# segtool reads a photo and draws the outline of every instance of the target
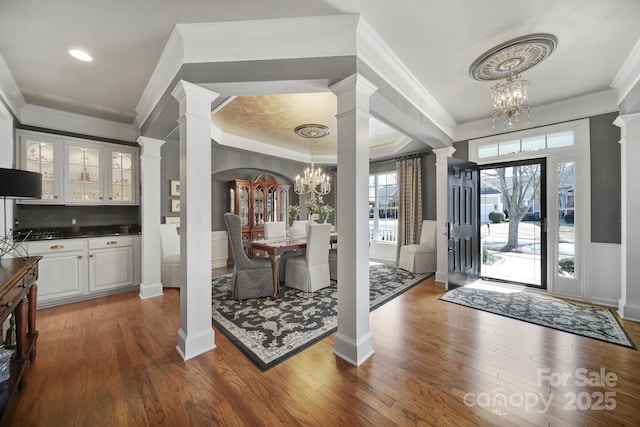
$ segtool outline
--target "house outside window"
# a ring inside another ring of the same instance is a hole
[[[398,216],[397,195],[397,173],[394,171],[369,175],[369,221],[370,241],[389,243],[395,243],[397,239],[397,220]]]

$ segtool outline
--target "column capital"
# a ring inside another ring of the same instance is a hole
[[[435,148],[431,151],[436,155],[436,163],[441,159],[445,159],[452,156],[455,153],[456,149],[452,146],[446,146],[448,147]]]
[[[368,96],[370,96],[378,90],[377,86],[376,86],[359,73],[355,73],[350,76],[330,86],[329,89],[338,96],[342,95],[352,90],[357,90]]]
[[[160,147],[167,141],[158,139],[143,136],[139,136],[136,141],[141,147]]]
[[[613,124],[621,128],[623,140],[628,138],[630,136],[634,137],[636,136],[640,136],[640,113],[635,113],[633,114],[621,115],[616,118]]]
[[[213,91],[204,88],[195,84],[182,80],[180,80],[172,91],[171,94],[176,100],[180,101],[187,95],[199,95],[204,98],[210,98],[210,102],[212,102],[220,96],[219,94]]]

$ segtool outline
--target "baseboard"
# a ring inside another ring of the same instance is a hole
[[[640,306],[629,304],[628,303],[624,304],[621,300],[618,310],[618,312],[623,319],[638,322],[640,322]]]
[[[139,295],[142,300],[147,299],[163,295],[163,288],[162,283],[158,283],[154,284],[147,285],[143,284],[140,285],[140,293]]]
[[[185,361],[216,348],[215,341],[215,333],[212,327],[199,332],[187,335],[182,328],[178,332],[178,343],[177,350],[181,356]]]
[[[617,308],[618,306],[618,301],[616,300],[601,298],[593,297],[595,298],[591,298],[590,302],[593,304],[605,306],[609,307],[613,307]]]
[[[340,358],[355,366],[359,366],[370,357],[374,354],[371,332],[357,342],[342,333],[336,333],[334,354]]]

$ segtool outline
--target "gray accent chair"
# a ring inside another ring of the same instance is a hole
[[[307,292],[312,292],[330,286],[330,277],[328,260],[329,256],[331,224],[310,224],[307,240],[306,256],[288,258],[286,263],[285,286],[298,289]]]
[[[273,295],[273,285],[271,264],[269,260],[265,258],[256,258],[252,259],[247,256],[244,250],[242,238],[242,228],[240,218],[236,215],[229,213],[224,213],[224,219],[226,224],[234,259],[234,265],[232,277],[232,288],[233,298],[237,300],[263,297],[267,297]]]

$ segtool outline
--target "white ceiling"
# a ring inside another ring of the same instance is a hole
[[[214,22],[352,13],[359,13],[395,53],[417,80],[459,125],[491,116],[490,82],[478,82],[469,77],[468,68],[477,57],[492,47],[519,36],[535,33],[551,33],[558,38],[558,46],[549,59],[523,74],[530,81],[529,104],[534,107],[607,89],[640,36],[640,0],[541,0],[528,2],[508,0],[451,0],[447,2],[424,0],[373,1],[369,0],[255,0],[233,1],[209,0],[139,0],[124,2],[89,0],[10,1],[0,0],[0,52],[26,103],[131,124],[136,118],[136,107],[173,28],[176,23]],[[263,107],[267,102],[274,106],[277,99],[264,96],[239,97],[222,110],[214,121],[224,132],[242,132],[245,136],[269,142],[288,140],[283,135],[301,122],[335,121],[332,110],[320,110],[319,105],[336,104],[332,94],[301,95],[297,98],[316,96],[315,111],[298,109],[297,114],[285,117]],[[66,54],[70,48],[82,48],[93,56],[94,62],[83,63]],[[382,138],[394,138],[378,123]],[[284,144],[296,144],[294,139]]]

